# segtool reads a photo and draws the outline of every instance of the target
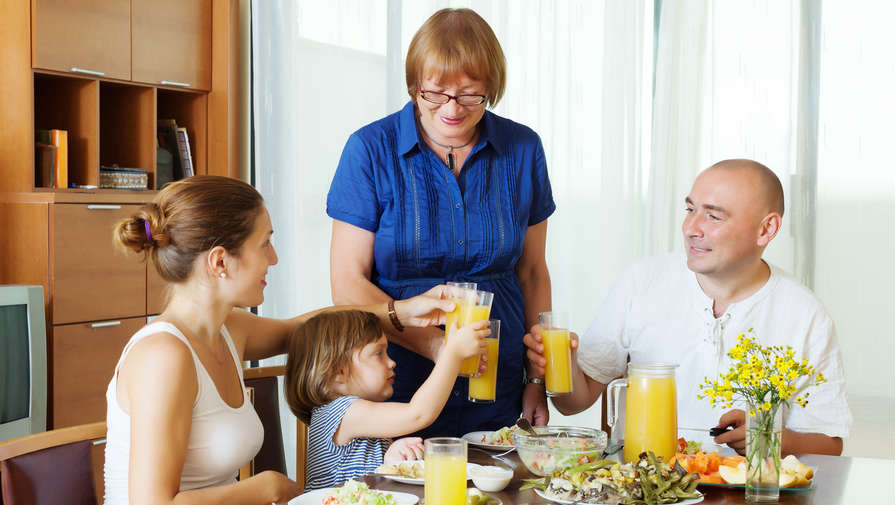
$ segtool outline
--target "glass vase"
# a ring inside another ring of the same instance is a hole
[[[779,497],[779,478],[781,470],[782,426],[782,404],[772,406],[770,410],[761,410],[755,405],[749,405],[749,410],[746,414],[746,461],[747,465],[745,491],[746,500],[752,502],[776,502]]]

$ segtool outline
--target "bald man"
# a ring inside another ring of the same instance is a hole
[[[783,453],[841,454],[843,437],[847,437],[852,419],[845,397],[845,385],[840,352],[832,319],[812,292],[778,268],[761,259],[764,250],[780,230],[784,210],[782,186],[773,171],[752,160],[723,160],[700,173],[684,200],[686,211],[682,228],[686,252],[656,256],[632,265],[615,283],[580,342],[573,336],[573,395],[551,399],[558,411],[572,415],[591,406],[614,378],[625,375],[627,363],[678,363],[676,374],[679,431],[686,439],[728,445],[742,454],[745,447],[745,413],[741,410],[723,411],[698,398],[698,386],[707,377],[715,379],[732,365],[726,352],[736,345],[736,337],[751,328],[762,345],[791,345],[799,358],[807,358],[829,381],[811,388],[807,408],[796,405],[784,411]],[[545,361],[538,328],[524,338],[529,359],[536,373],[542,373]],[[718,426],[734,429],[711,440],[707,429]]]

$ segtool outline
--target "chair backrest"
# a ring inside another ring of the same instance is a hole
[[[91,457],[92,440],[103,438],[106,433],[106,422],[89,424],[54,430],[27,436],[0,444],[0,488],[2,492],[2,503],[6,505],[49,505],[63,503],[74,505],[96,505],[97,501]]]
[[[278,377],[285,375],[285,365],[243,369],[245,386],[251,389],[251,398],[264,428],[264,440],[260,449],[250,466],[240,471],[240,479],[267,470],[275,470],[285,475],[287,472],[280,418]],[[307,445],[307,425],[296,419],[296,482],[304,489]]]

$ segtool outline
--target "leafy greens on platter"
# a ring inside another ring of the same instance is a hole
[[[689,474],[679,463],[672,467],[657,459],[652,452],[640,453],[639,462],[623,464],[609,460],[601,460],[556,472],[549,476],[537,479],[528,479],[521,489],[535,488],[541,490],[547,498],[588,503],[652,504],[676,503],[684,500],[698,498],[702,496],[696,489],[699,474]]]

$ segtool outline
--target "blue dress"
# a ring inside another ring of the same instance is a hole
[[[326,200],[328,216],[375,233],[372,282],[395,300],[414,296],[446,281],[477,281],[479,289],[495,293],[490,317],[501,320],[496,402],[487,405],[467,401],[468,380],[459,377],[439,418],[418,436],[458,436],[471,431],[496,429],[514,423],[521,413],[525,324],[523,295],[515,271],[528,227],[546,220],[555,209],[541,140],[533,130],[485,110],[478,139],[457,178],[425,143],[417,128],[413,103],[408,103],[402,110],[361,128],[348,138]],[[398,345],[389,344],[389,356],[397,363],[393,401],[407,402],[432,371],[432,361]]]

